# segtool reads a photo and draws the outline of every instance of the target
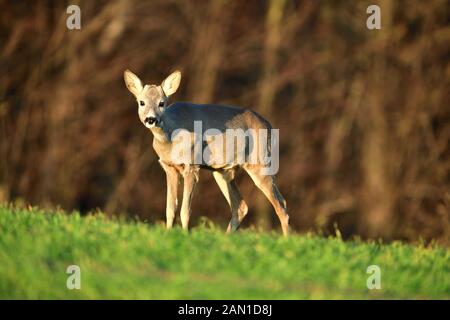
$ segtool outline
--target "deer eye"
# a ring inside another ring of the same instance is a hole
[[[160,101],[158,106],[160,107],[164,107],[164,101]]]
[[[145,102],[141,100],[142,101],[139,101],[140,106],[144,106],[145,104]]]

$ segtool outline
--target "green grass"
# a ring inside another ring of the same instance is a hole
[[[78,299],[95,298],[118,299],[264,299],[409,298],[450,298],[450,250],[440,247],[413,246],[400,243],[385,244],[356,241],[345,242],[337,238],[326,238],[310,235],[294,235],[286,239],[275,233],[259,233],[245,230],[226,236],[220,228],[202,226],[194,228],[189,234],[177,228],[168,232],[162,226],[116,220],[100,215],[81,217],[78,213],[48,212],[37,209],[27,210],[0,205],[0,298],[13,299],[23,298],[30,299]],[[81,267],[81,290],[68,290],[66,286],[66,267],[73,264]],[[367,275],[366,270],[369,265],[380,265],[381,273],[381,290],[368,290],[366,286]]]

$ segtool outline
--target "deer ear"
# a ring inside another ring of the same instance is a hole
[[[133,73],[129,70],[127,69],[124,73],[124,77],[125,83],[128,89],[133,95],[137,96],[143,89],[142,83],[140,79]]]
[[[181,78],[181,73],[180,71],[176,71],[171,74],[162,82],[161,86],[166,96],[169,96],[176,92],[180,84]]]

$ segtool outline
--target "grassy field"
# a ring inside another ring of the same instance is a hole
[[[82,217],[77,213],[47,212],[36,209],[29,210],[0,206],[0,298],[53,299],[67,298],[72,299],[98,298],[115,299],[175,299],[179,298],[196,299],[305,299],[319,299],[354,298],[358,299],[399,298],[450,298],[450,250],[439,247],[424,247],[393,243],[388,245],[355,241],[345,242],[337,238],[326,238],[310,235],[295,235],[286,239],[275,233],[259,233],[244,230],[229,236],[214,226],[199,226],[187,234],[178,228],[168,232],[162,226],[114,220],[101,215]],[[81,267],[81,290],[68,290],[66,286],[66,268],[73,264]],[[366,270],[369,265],[379,265],[381,269],[381,290],[367,290],[366,283],[368,276]]]

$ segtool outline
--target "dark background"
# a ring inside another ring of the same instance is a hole
[[[414,241],[435,239],[448,244],[450,238],[449,127],[450,43],[449,2],[444,0],[412,1],[299,1],[283,0],[211,1],[139,0],[85,1],[0,1],[0,200],[87,212],[98,208],[112,215],[129,215],[153,222],[164,218],[166,189],[164,175],[151,146],[152,136],[138,120],[136,102],[124,85],[123,71],[129,67],[147,83],[158,84],[173,70],[180,69],[183,74],[181,87],[172,99],[241,105],[258,111],[280,130],[280,169],[277,182],[286,200],[294,229],[301,232],[310,230],[332,235],[337,227],[344,237],[354,236]],[[203,215],[224,226],[230,218],[228,206],[209,172],[204,171],[194,199],[193,224]],[[271,207],[245,174],[240,174],[239,184],[250,208],[245,224],[263,229],[280,228]],[[66,29],[66,6],[77,3],[81,8],[81,31]],[[375,3],[381,7],[382,30],[366,29],[367,6]]]

